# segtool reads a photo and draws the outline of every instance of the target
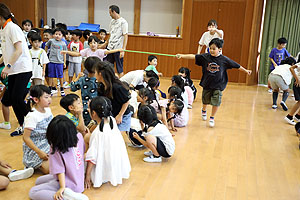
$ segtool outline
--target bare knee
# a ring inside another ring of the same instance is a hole
[[[5,190],[9,184],[9,182],[10,182],[8,178],[4,176],[0,176],[0,190]]]

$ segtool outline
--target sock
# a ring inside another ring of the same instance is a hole
[[[273,105],[277,105],[278,92],[273,92]]]
[[[210,119],[213,120],[214,120],[214,117],[211,116]]]
[[[52,90],[52,88],[53,87],[49,86],[49,89]]]
[[[4,124],[6,125],[10,124],[10,122],[6,122],[5,120]]]
[[[161,156],[157,156],[153,155],[154,158],[159,158]]]
[[[300,115],[296,114],[295,117],[298,119],[300,119]]]
[[[282,100],[284,103],[287,99],[289,95],[289,92],[283,92]]]
[[[207,114],[205,113],[207,112],[202,110],[202,113],[205,114]]]
[[[56,87],[52,87],[52,90],[56,90]]]
[[[63,91],[64,90],[63,87],[60,87],[60,91]]]
[[[292,116],[288,114],[286,117],[291,120],[293,119],[293,116]]]

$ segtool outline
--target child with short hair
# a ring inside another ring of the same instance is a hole
[[[62,41],[62,39],[65,33],[63,29],[59,28],[57,28],[53,31],[54,35],[53,36],[54,38],[49,40],[46,46],[49,50],[49,59],[50,63],[48,65],[49,86],[52,95],[57,93],[57,90],[54,83],[53,79],[56,78],[61,82],[59,83],[63,83],[63,69],[66,64],[66,55],[62,55],[60,51],[67,50],[67,48],[66,43]],[[60,92],[62,97],[65,96],[63,85],[60,85]]]
[[[84,65],[85,68],[88,72],[88,76],[86,77],[85,78],[83,73],[79,73],[78,77],[73,81],[75,82],[71,82],[71,91],[74,92],[78,90],[81,90],[81,94],[83,107],[83,114],[84,124],[87,126],[91,120],[90,113],[89,115],[88,108],[88,102],[92,99],[98,96],[97,90],[98,84],[97,86],[95,75],[95,71],[93,67],[95,63],[99,62],[101,60],[97,57],[93,56],[89,57],[85,60]]]
[[[30,42],[28,38],[27,37],[28,33],[30,32],[33,27],[33,24],[31,20],[27,19],[25,20],[23,20],[22,23],[23,32],[25,36],[28,47],[30,44]]]
[[[90,188],[93,182],[93,187],[99,187],[106,182],[110,182],[114,187],[118,184],[122,184],[122,179],[128,179],[131,169],[130,163],[124,140],[121,133],[118,128],[116,121],[112,115],[112,106],[111,102],[108,98],[104,97],[96,97],[89,103],[91,116],[95,122],[96,120],[98,125],[91,135],[89,142],[89,148],[86,154],[86,159],[87,163],[85,183],[87,188]]]
[[[70,88],[70,85],[68,81],[66,80],[67,74],[66,74],[68,70],[70,57],[67,53],[66,58],[66,65],[63,70],[64,81],[63,85],[64,89],[66,89]],[[67,47],[68,47],[72,40],[72,36],[71,31],[67,30],[66,33],[66,34],[65,38],[67,43]]]
[[[32,79],[32,85],[39,85],[43,84],[43,80],[45,76],[46,64],[50,63],[47,55],[44,49],[40,48],[40,45],[42,41],[41,36],[37,34],[36,34],[31,37],[32,49],[29,51],[32,58],[33,67],[31,81]]]
[[[208,53],[209,51],[209,44],[212,39],[217,38],[222,39],[224,38],[224,34],[223,30],[217,29],[218,27],[217,21],[213,19],[212,19],[208,21],[207,27],[208,31],[204,32],[199,41],[199,44],[197,54],[200,54],[203,47],[205,46],[205,53]],[[220,54],[222,52],[221,50]]]
[[[172,136],[167,127],[158,120],[157,115],[155,110],[152,106],[148,105],[141,105],[138,111],[138,118],[143,124],[143,133],[144,139],[140,137],[140,135],[133,131],[133,137],[135,138],[146,147],[150,149],[150,151],[144,153],[147,157],[143,159],[146,162],[162,162],[162,157],[167,158],[171,157],[174,153],[175,149],[175,142]]]
[[[84,151],[85,147],[83,138],[81,134],[77,132],[76,128],[72,122],[67,117],[62,115],[57,115],[50,123],[47,129],[46,137],[51,147],[51,150],[49,156],[49,164],[50,174],[39,177],[36,181],[35,186],[31,188],[29,195],[30,199],[34,200],[47,199],[65,199],[88,200],[88,197],[82,193],[84,190]]]
[[[91,42],[88,42],[89,37],[93,35],[92,34],[91,31],[87,30],[86,30],[84,31],[83,32],[83,36],[85,40],[83,46],[84,44],[84,49],[89,48],[90,48],[89,43]]]
[[[23,170],[16,170],[11,167],[8,163],[3,160],[0,160],[0,190],[2,190],[6,189],[9,183],[9,181],[17,181],[19,180],[26,179],[32,176],[34,172],[34,169],[30,167]]]
[[[156,67],[157,65],[157,57],[153,55],[149,55],[148,58],[148,65],[145,70],[147,71],[152,70],[159,76],[163,76],[163,74],[157,71]]]
[[[244,72],[248,74],[246,75],[251,75],[252,71],[246,69],[239,64],[233,61],[227,57],[221,54],[222,49],[223,45],[223,40],[217,38],[213,38],[209,44],[210,53],[200,54],[201,55],[185,54],[178,54],[176,55],[178,59],[182,58],[189,59],[195,59],[197,65],[202,67],[203,74],[201,80],[200,84],[203,88],[202,97],[203,106],[202,111],[202,118],[205,122],[207,118],[206,109],[207,111],[207,105],[212,104],[212,111],[211,116],[209,122],[209,127],[214,127],[215,123],[214,118],[220,105],[221,105],[222,92],[226,87],[228,81],[227,70],[232,68],[236,68]]]
[[[30,90],[30,95],[31,97],[28,101],[27,105],[31,111],[26,115],[24,124],[23,147],[23,164],[27,167],[31,167],[35,169],[39,169],[45,174],[49,174],[49,160],[48,162],[50,147],[46,138],[46,130],[49,124],[53,117],[50,107],[51,101],[51,92],[49,88],[43,85],[35,85]],[[31,110],[31,104],[35,107]]]
[[[43,42],[41,48],[43,48],[45,51],[46,44],[51,38],[52,40],[52,36],[53,32],[52,29],[45,29],[43,33]]]
[[[106,49],[106,48],[108,44],[108,40],[105,40],[107,35],[107,33],[105,29],[100,29],[99,31],[99,35],[100,39],[99,40],[99,44],[98,48],[102,49]]]
[[[60,100],[60,106],[66,110],[67,111],[66,115],[75,125],[78,131],[84,135],[85,135],[86,131],[86,126],[84,125],[83,112],[83,106],[82,104],[79,96],[73,93],[72,94],[68,94]]]
[[[78,56],[80,57],[76,56],[74,57],[70,55],[69,60],[69,67],[68,65],[69,71],[68,69],[69,80],[70,84],[72,82],[74,73],[76,78],[81,71],[81,69],[82,57]],[[78,53],[82,50],[83,50],[83,45],[80,40],[81,36],[82,38],[82,32],[78,29],[74,29],[76,30],[72,31],[72,41],[69,43],[68,48],[70,51]]]
[[[270,71],[272,72],[275,68],[276,66],[280,65],[281,61],[285,59],[286,58],[291,56],[290,54],[285,48],[287,44],[288,40],[285,38],[283,37],[278,39],[277,47],[272,49],[269,55],[269,58],[271,62]]]
[[[190,87],[192,89],[194,97],[194,99],[196,98],[197,90],[193,83],[192,78],[191,80],[190,74],[191,70],[190,69],[185,67],[181,67],[178,72],[178,76],[179,74],[184,80],[185,85]]]

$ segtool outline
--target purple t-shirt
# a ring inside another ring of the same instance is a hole
[[[90,48],[87,48],[82,50],[81,49],[80,53],[82,57],[88,57],[93,56],[98,57],[102,62],[103,60],[106,56],[105,51],[108,51],[105,49],[97,49],[96,51],[92,51]]]
[[[49,164],[50,174],[52,174],[56,176],[57,180],[58,180],[57,174],[61,173],[65,173],[65,186],[75,192],[80,192],[80,193],[84,191],[84,143],[83,136],[79,133],[77,134],[78,140],[77,147],[75,147],[69,148],[68,152],[62,153],[58,151],[57,151],[53,154],[50,153],[49,158]],[[52,152],[52,149],[49,151]]]
[[[272,58],[278,66],[279,64],[280,66],[281,61],[285,59],[286,57],[290,57],[290,55],[286,49],[284,48],[280,50],[276,48],[273,48],[270,53],[269,56],[269,58]],[[270,69],[271,71],[275,69],[275,68],[272,62],[271,63]]]

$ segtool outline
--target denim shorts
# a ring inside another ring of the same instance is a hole
[[[130,129],[131,124],[131,120],[132,112],[129,113],[125,115],[123,115],[122,119],[122,123],[120,124],[118,124],[118,129],[121,131],[129,131]]]

